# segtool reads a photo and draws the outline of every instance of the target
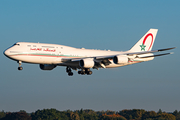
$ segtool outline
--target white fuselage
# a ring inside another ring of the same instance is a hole
[[[17,61],[20,61],[28,63],[41,64],[56,64],[61,66],[67,66],[67,62],[65,65],[62,60],[62,59],[77,58],[96,57],[97,56],[107,56],[125,53],[128,53],[128,51],[124,52],[116,51],[96,50],[93,49],[75,48],[62,45],[52,44],[33,43],[25,42],[18,42],[4,52],[5,55],[10,58]],[[144,59],[135,59],[129,63],[123,64],[114,64],[112,60],[110,60],[112,64],[109,64],[107,67],[106,65],[107,68],[124,66],[127,65],[141,62],[146,61],[152,60],[154,58],[148,58]],[[78,65],[74,66],[77,67],[77,66]]]

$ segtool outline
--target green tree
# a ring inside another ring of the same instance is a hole
[[[147,119],[142,119],[145,120],[156,120],[152,118],[145,118]]]
[[[157,117],[157,113],[154,111],[146,111],[142,116],[141,120],[144,120],[149,118],[150,120],[150,118],[153,119]]]
[[[129,119],[131,120],[132,119],[132,115],[129,115]]]
[[[165,120],[176,120],[176,117],[172,114],[164,113],[160,113],[162,114],[158,114],[158,116],[156,117],[158,120],[162,120],[160,119]]]
[[[5,117],[0,120],[31,120],[31,117],[25,112],[16,112],[12,113],[7,113]]]
[[[31,114],[32,120],[69,120],[68,116],[67,116],[66,112],[61,112],[55,109],[45,109],[43,110],[38,110],[34,113]]]
[[[180,120],[180,110],[179,113],[176,109],[173,113],[173,114],[176,118],[176,120]]]
[[[142,115],[145,113],[145,110],[142,109],[133,109],[133,110],[123,110],[118,113],[123,116],[127,119],[129,120],[129,119],[136,119],[136,120],[141,120]],[[132,115],[130,116],[130,115]],[[131,118],[130,118],[131,117]]]
[[[0,119],[6,116],[6,113],[3,111],[1,111],[0,114]]]
[[[100,118],[99,116],[99,120],[128,120],[126,118],[117,114],[109,115],[106,114],[102,115]]]
[[[81,109],[79,112],[79,116],[80,120],[84,120],[84,112],[82,108]]]
[[[159,108],[158,114],[162,114],[162,110],[160,109]]]
[[[70,120],[80,120],[80,118],[78,114],[73,112],[70,112],[68,116],[69,116]]]

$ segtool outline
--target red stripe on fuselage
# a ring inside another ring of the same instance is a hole
[[[63,56],[59,56],[47,55],[40,55],[28,54],[19,54],[17,55],[9,55],[12,56],[39,56],[43,57],[41,56],[46,57],[59,57],[72,58],[81,58],[79,57],[71,57]]]

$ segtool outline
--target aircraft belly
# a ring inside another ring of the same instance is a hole
[[[63,63],[60,63],[56,65],[63,66],[68,66],[78,68],[80,68],[79,63],[80,62],[76,62],[70,63],[71,62],[67,62]]]
[[[29,63],[42,64],[52,64],[53,62],[53,60],[54,62],[56,58],[50,57],[42,57],[36,56],[22,55],[24,56],[20,55],[22,56],[12,56],[11,58],[15,59],[16,60]]]

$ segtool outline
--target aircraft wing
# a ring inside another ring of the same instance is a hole
[[[141,55],[145,54],[158,52],[165,51],[173,49],[177,48],[176,47],[172,47],[172,48],[161,49],[150,51],[135,52],[131,52],[129,51],[125,53],[119,54],[118,54],[103,56],[88,57],[76,58],[64,58],[63,57],[62,62],[66,63],[70,64],[69,63],[78,65],[80,60],[85,59],[93,59],[96,63],[97,68],[100,67],[107,68],[104,66],[111,64],[111,63],[110,59],[111,60],[116,56],[128,56],[126,57],[134,56],[134,54],[136,58],[145,58],[154,57],[166,55],[171,54],[173,53],[168,53],[153,55],[153,54],[149,56],[143,56],[141,57],[137,55]]]

